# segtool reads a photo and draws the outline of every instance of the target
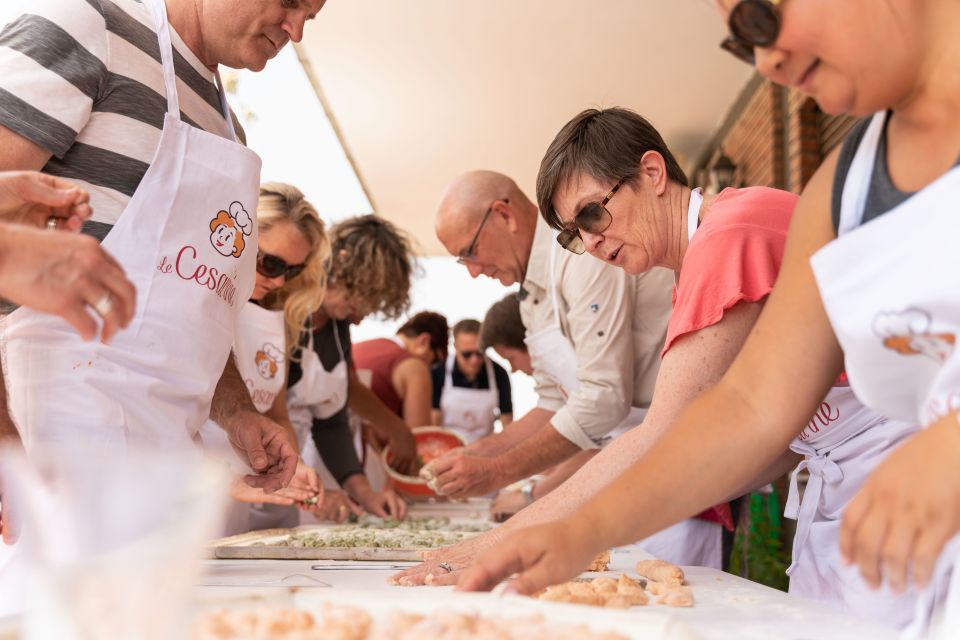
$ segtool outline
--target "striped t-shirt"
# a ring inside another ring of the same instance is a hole
[[[139,0],[27,0],[21,9],[0,31],[0,124],[53,154],[43,171],[75,181],[90,191],[93,217],[84,230],[102,239],[122,213],[149,166],[157,148],[167,107],[156,30],[150,6]],[[181,117],[185,123],[224,137],[228,135],[213,72],[205,67],[171,27]]]

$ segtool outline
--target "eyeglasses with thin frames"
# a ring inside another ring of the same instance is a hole
[[[456,260],[460,264],[464,264],[468,262],[476,262],[476,256],[475,254],[476,246],[482,231],[493,210],[493,206],[499,201],[509,203],[509,199],[503,198],[492,203],[484,215],[474,235],[470,244],[466,250],[457,256]]]
[[[591,202],[584,205],[576,215],[571,223],[565,226],[558,234],[556,239],[560,246],[578,255],[585,253],[586,247],[580,232],[581,229],[589,233],[596,234],[603,233],[612,223],[612,215],[606,207],[609,202],[625,182],[627,178],[623,178],[617,182],[606,196],[600,202]]]

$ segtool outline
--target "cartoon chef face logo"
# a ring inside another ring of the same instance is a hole
[[[255,361],[259,375],[266,380],[271,380],[275,378],[284,360],[284,354],[279,348],[270,343],[265,343],[262,348],[256,352]]]
[[[875,334],[882,338],[885,347],[905,356],[914,355],[925,356],[942,365],[952,353],[955,343],[955,335],[951,333],[935,333],[931,331],[931,316],[925,311],[915,308],[909,308],[899,312],[881,312],[874,318],[873,327]]]
[[[217,252],[226,257],[240,257],[246,245],[246,238],[250,236],[253,230],[253,222],[251,217],[240,202],[235,202],[230,204],[229,211],[221,210],[210,223],[211,234],[210,239],[211,243]]]

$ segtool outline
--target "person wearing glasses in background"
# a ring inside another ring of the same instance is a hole
[[[397,331],[395,336],[364,341],[353,345],[354,365],[360,378],[369,375],[369,387],[385,405],[411,427],[430,426],[432,385],[430,368],[446,359],[449,337],[449,330],[446,318],[438,313],[422,311],[409,318]]]
[[[855,393],[868,407],[895,420],[923,425],[869,470],[854,463],[850,502],[833,515],[834,546],[815,549],[812,556],[827,576],[843,576],[842,588],[858,589],[848,574],[858,568],[867,586],[899,593],[926,586],[904,638],[955,638],[960,624],[960,540],[960,432],[957,427],[960,390],[960,358],[954,346],[960,322],[956,299],[958,263],[956,205],[960,192],[960,124],[955,115],[960,102],[960,42],[956,37],[960,6],[951,0],[919,0],[906,3],[727,0],[717,2],[742,60],[755,63],[760,74],[808,94],[828,113],[870,116],[823,163],[804,190],[791,224],[781,274],[759,321],[732,365],[716,386],[692,403],[646,455],[586,504],[574,518],[527,530],[463,581],[466,588],[481,588],[514,571],[523,592],[575,574],[593,549],[650,533],[741,485],[777,455],[798,432],[844,368]],[[657,472],[663,469],[697,469],[681,479],[685,491],[669,502],[664,500],[678,482]],[[880,591],[870,615],[886,615]],[[847,483],[849,476],[832,470],[830,485]],[[548,539],[562,530],[565,539],[559,548]],[[624,499],[633,501],[629,518],[622,519]],[[723,461],[735,454],[742,463],[733,468]],[[641,478],[646,479],[643,494],[632,490]]]
[[[538,210],[510,177],[492,171],[473,171],[456,178],[448,188],[437,213],[436,234],[443,245],[476,277],[483,275],[497,279],[506,286],[522,282],[520,310],[526,332],[525,343],[533,366],[538,406],[504,430],[480,439],[463,449],[431,461],[421,473],[440,493],[457,498],[486,495],[552,467],[586,450],[598,449],[641,422],[651,400],[671,305],[672,273],[661,269],[635,276],[596,261],[578,260],[577,256],[560,248],[551,229],[538,217]],[[692,519],[643,542],[653,554],[681,563],[721,567],[721,520],[731,521],[726,505],[717,513],[706,516],[712,520]],[[452,558],[447,567],[465,567],[464,558]]]
[[[296,437],[287,412],[286,399],[287,370],[302,327],[312,311],[322,303],[326,286],[326,265],[330,255],[330,245],[322,221],[313,206],[296,187],[281,183],[261,184],[257,208],[259,232],[255,285],[249,300],[237,318],[233,348],[236,365],[256,408]],[[230,493],[236,502],[229,511],[225,536],[253,530],[298,526],[297,505],[316,510],[323,506],[323,490],[315,470],[300,461],[291,484],[273,494],[251,487],[242,481],[242,475],[251,472],[231,454],[231,446],[223,429],[210,420],[199,431],[205,449],[224,458],[237,472]]]
[[[453,326],[453,340],[454,352],[432,371],[432,422],[458,432],[469,444],[494,432],[494,422],[499,419],[504,428],[512,422],[513,412],[510,379],[505,369],[498,364],[484,357],[480,342],[480,321],[465,318]]]

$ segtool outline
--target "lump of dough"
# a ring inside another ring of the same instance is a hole
[[[642,577],[671,586],[680,586],[684,584],[685,577],[682,568],[662,560],[645,560],[637,563],[636,568],[638,574]]]

